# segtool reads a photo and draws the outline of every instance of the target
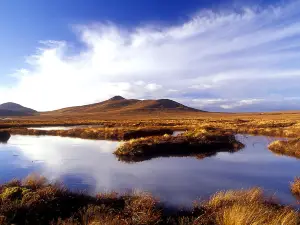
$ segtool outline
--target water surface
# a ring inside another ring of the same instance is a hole
[[[259,186],[271,193],[275,192],[282,202],[294,204],[295,200],[289,192],[289,182],[293,180],[295,176],[299,176],[300,166],[300,161],[294,158],[275,155],[267,149],[267,145],[274,139],[261,136],[243,136],[239,135],[239,139],[246,145],[245,149],[235,153],[219,153],[214,156],[201,159],[190,157],[157,158],[150,160],[131,164],[118,161],[112,153],[120,142],[86,140],[62,137],[42,136],[41,137],[13,135],[7,144],[0,144],[0,183],[16,178],[23,178],[34,172],[41,174],[52,180],[60,180],[73,190],[85,190],[91,194],[102,191],[114,190],[120,192],[124,192],[136,189],[151,192],[165,203],[175,206],[191,206],[193,201],[200,196],[207,197],[218,190],[246,188],[255,186]]]

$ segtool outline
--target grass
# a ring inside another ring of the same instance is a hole
[[[124,129],[133,128],[142,128],[144,129],[153,127],[170,129],[175,130],[188,130],[212,128],[216,129],[229,131],[235,133],[273,136],[284,137],[290,137],[295,138],[300,137],[300,114],[295,112],[277,113],[251,113],[242,113],[238,114],[232,113],[213,113],[181,114],[177,112],[176,114],[167,114],[161,113],[154,116],[151,114],[128,115],[125,117],[122,115],[115,115],[111,117],[103,117],[99,114],[95,115],[91,114],[87,115],[81,114],[76,114],[68,116],[62,116],[56,115],[55,117],[47,116],[23,117],[17,117],[12,120],[0,120],[0,128],[20,128],[29,127],[52,126],[90,125],[100,125],[106,128]]]
[[[300,200],[300,177],[296,177],[294,181],[294,182],[291,183],[291,191],[295,197],[299,200]]]
[[[238,142],[232,134],[218,131],[210,131],[202,129],[200,130],[189,131],[175,137],[169,135],[159,136],[155,136],[144,138],[134,139],[124,143],[114,152],[121,160],[128,161],[140,161],[144,158],[148,158],[176,155],[174,156],[183,155],[181,156],[195,155],[209,153],[207,154],[214,153],[220,151],[230,151],[228,152],[236,151],[244,147],[243,143]]]
[[[121,222],[124,220],[128,224],[154,224],[160,217],[160,210],[156,207],[157,201],[151,196],[145,193],[141,194],[123,195],[119,195],[115,193],[109,193],[100,194],[94,197],[78,193],[71,192],[61,186],[50,184],[42,177],[32,176],[22,181],[15,180],[5,184],[0,187],[0,212],[2,224],[70,224],[91,224],[96,221],[100,224],[114,224],[109,221]],[[131,222],[136,221],[136,223]]]
[[[56,184],[49,184],[43,177],[35,176],[31,176],[23,181],[15,180],[0,186],[0,224],[4,225],[13,224],[36,224],[69,225],[128,225],[152,225],[156,224],[179,225],[250,225],[254,224],[261,225],[267,224],[272,225],[278,224],[293,225],[299,224],[299,213],[291,207],[278,204],[273,198],[265,196],[263,192],[260,188],[255,188],[244,190],[233,190],[217,192],[206,201],[196,201],[192,210],[188,211],[181,211],[177,210],[167,214],[167,208],[161,204],[159,204],[159,200],[147,193],[137,193],[120,195],[114,192],[98,194],[94,197],[78,193],[74,193]]]
[[[136,117],[132,116],[123,120],[121,116],[119,120],[113,119],[108,120],[94,119],[92,116],[86,117],[90,119],[83,119],[78,115],[73,118],[64,117],[60,118],[49,118],[46,120],[41,117],[35,117],[31,120],[25,120],[17,119],[10,121],[0,121],[0,128],[14,128],[48,126],[60,126],[83,125],[100,125],[107,128],[149,128],[153,127],[160,128],[165,128],[175,130],[187,130],[211,128],[222,130],[226,130],[231,132],[238,133],[273,136],[290,137],[300,137],[300,122],[298,122],[300,117],[294,116],[298,114],[281,114],[275,117],[270,114],[266,115],[248,114],[215,114],[220,116],[218,117],[209,113],[202,116],[192,118],[188,117],[185,118],[178,115],[179,118],[173,119],[167,119],[163,116],[154,119],[150,117],[146,118],[142,117]]]
[[[277,224],[294,225],[299,224],[299,214],[290,207],[279,206],[274,199],[265,197],[262,189],[258,188],[251,188],[253,189],[228,191],[222,191],[215,194],[207,201],[200,204],[196,204],[195,209],[205,212],[194,221],[194,224],[209,224],[232,225],[279,225]]]
[[[280,141],[278,140],[271,143],[268,147],[271,151],[276,153],[278,154],[290,156],[300,159],[300,139],[294,139],[292,140]]]
[[[157,135],[172,134],[173,130],[166,128],[145,127],[147,128],[140,127],[114,128],[110,128],[104,127],[106,128],[77,128],[66,130],[39,130],[23,128],[12,128],[8,130],[11,134],[32,135],[38,136],[43,135],[59,136],[68,137],[74,137],[86,139],[111,140],[128,140],[134,138],[144,137]]]
[[[114,117],[103,120],[100,116],[92,115],[86,116],[79,114],[67,117],[36,116],[36,117],[17,118],[13,120],[4,121],[0,121],[0,127],[5,128],[12,134],[37,135],[51,135],[71,137],[76,137],[86,139],[126,140],[169,134],[173,131],[180,130],[188,131],[194,133],[195,130],[217,130],[234,134],[248,134],[295,138],[300,138],[300,114],[291,112],[287,113],[278,113],[236,114],[215,113],[191,114],[179,114],[175,116],[170,113],[168,117],[163,114],[157,117],[147,114],[137,117],[133,115],[124,117]],[[142,145],[147,149],[151,145],[153,140],[158,143],[163,143],[167,142],[174,143],[177,141],[184,143],[183,137],[181,141],[177,138],[164,138],[149,138],[137,140],[136,143],[129,142],[122,148],[136,148]],[[63,126],[77,125],[101,125],[101,128],[77,128],[69,130],[52,131],[38,130],[29,130],[25,127],[50,126]],[[282,143],[280,148],[277,142],[277,148],[275,145],[271,146],[278,149],[273,151],[284,155],[285,154],[299,158],[298,150],[289,143],[285,146],[292,146],[284,149]],[[168,149],[169,155],[176,156],[179,151],[172,152]],[[186,155],[190,155],[194,153],[186,151]],[[145,160],[136,158],[134,159],[138,161]],[[177,149],[182,149],[180,143]],[[145,159],[149,159],[149,157],[144,155]],[[125,159],[125,154],[122,154],[123,159]],[[198,152],[194,152],[197,156]]]

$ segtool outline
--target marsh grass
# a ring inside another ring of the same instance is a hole
[[[29,177],[22,181],[14,180],[5,184],[0,187],[0,224],[91,224],[114,224],[109,221],[121,222],[126,220],[126,224],[153,224],[160,219],[161,215],[158,206],[156,208],[157,200],[147,193],[143,193],[128,195],[119,195],[113,192],[99,194],[95,197],[88,196],[83,194],[73,193],[62,187],[54,184],[50,184],[42,177],[35,175]]]
[[[297,177],[293,180],[295,181],[291,183],[291,191],[294,196],[300,201],[300,177]]]
[[[273,142],[269,144],[268,148],[273,152],[274,152],[278,154],[285,155],[293,157],[298,158],[300,159],[300,139],[295,139],[291,140],[281,141],[278,140]]]
[[[138,192],[121,195],[115,192],[101,193],[93,197],[81,194],[71,192],[61,186],[50,184],[42,177],[35,175],[22,181],[14,180],[0,186],[0,224],[4,225],[13,224],[41,224],[64,225],[150,225],[158,224],[181,225],[208,225],[212,224],[221,225],[250,225],[255,224],[259,225],[276,224],[295,225],[299,224],[299,213],[287,206],[281,206],[275,201],[273,197],[266,197],[261,189],[255,188],[244,190],[236,190],[222,191],[215,194],[207,201],[196,201],[193,209],[189,211],[176,211],[171,214],[165,214],[166,208],[155,198],[150,193]]]
[[[271,197],[266,198],[261,188],[252,188],[252,189],[228,191],[222,191],[215,194],[207,201],[195,204],[195,210],[204,212],[195,220],[193,224],[208,224],[231,225],[276,225],[280,224],[289,225],[295,225],[299,223],[299,213],[290,207],[285,206],[281,206]]]
[[[75,137],[85,139],[108,140],[128,140],[134,138],[153,136],[157,135],[172,134],[173,130],[166,128],[157,128],[153,127],[141,128],[137,127],[117,128],[110,128],[104,127],[106,128],[77,128],[66,130],[40,130],[21,128],[13,128],[8,130],[11,134],[30,135],[38,136],[45,135],[57,136],[68,137]]]
[[[148,137],[146,138],[133,139],[121,145],[114,153],[120,160],[127,161],[141,161],[144,159],[150,159],[155,157],[172,156],[196,156],[200,155],[200,159],[206,154],[210,155],[219,151],[224,151],[233,152],[238,150],[244,147],[244,145],[235,139],[235,136],[229,133],[218,131],[210,131],[202,129],[200,130],[189,131],[175,137],[169,135]]]
[[[14,128],[21,134],[44,135],[50,135],[73,136],[92,139],[99,138],[99,132],[102,133],[101,129],[95,134],[90,130],[86,130],[86,132],[78,131],[73,131],[73,134],[66,132],[59,133],[57,132],[35,132],[26,131],[25,127],[54,126],[94,125],[100,125],[107,129],[112,128],[111,130],[107,130],[105,132],[108,138],[123,139],[121,130],[151,129],[152,128],[161,129],[182,130],[207,129],[215,129],[238,133],[260,135],[295,138],[300,137],[300,122],[298,122],[300,118],[298,114],[287,113],[287,114],[280,113],[266,114],[218,114],[209,113],[193,117],[183,117],[186,115],[179,115],[173,119],[169,119],[163,116],[157,118],[145,117],[136,117],[134,114],[127,118],[111,119],[103,120],[92,117],[92,115],[83,117],[79,115],[73,117],[49,118],[46,121],[46,118],[35,117],[30,120],[19,119],[8,121],[0,121],[0,128]],[[112,130],[117,130],[120,129],[119,134],[112,133]],[[139,135],[134,137],[128,137],[128,139],[142,137]],[[106,135],[100,135],[103,139]]]

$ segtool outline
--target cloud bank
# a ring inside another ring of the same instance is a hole
[[[124,28],[117,24],[105,23],[77,25],[73,28],[78,42],[70,43],[63,41],[42,41],[35,54],[27,58],[27,68],[21,68],[13,74],[17,81],[11,88],[0,84],[0,102],[13,101],[42,111],[55,109],[63,107],[93,103],[117,95],[121,95],[127,98],[170,98],[191,106],[207,110],[222,111],[256,111],[290,109],[300,109],[300,93],[299,89],[300,69],[300,0],[285,5],[271,6],[264,8],[247,8],[229,11],[201,11],[197,13],[184,23],[171,26],[154,26],[150,24],[132,28]]]

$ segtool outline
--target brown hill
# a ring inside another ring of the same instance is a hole
[[[170,112],[168,111],[177,112],[175,111],[182,112],[199,112],[200,110],[188,107],[175,101],[167,99],[151,100],[126,99],[120,96],[117,96],[105,101],[93,104],[65,108],[57,110],[50,112],[46,112],[53,114],[70,114],[79,113],[83,114],[88,113],[88,114],[99,113],[123,113],[144,112],[148,112],[150,113],[154,111]]]
[[[0,116],[20,116],[29,116],[33,115],[37,113],[38,112],[34,110],[23,106],[12,102],[6,102],[8,103],[1,104],[0,107]]]

